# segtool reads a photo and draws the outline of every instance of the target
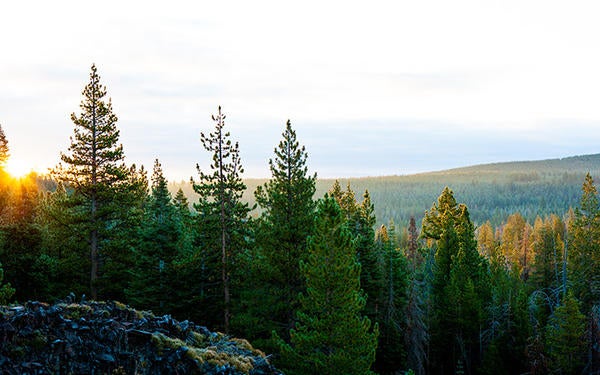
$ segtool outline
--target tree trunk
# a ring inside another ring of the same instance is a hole
[[[91,224],[92,226],[90,236],[91,275],[90,276],[90,292],[92,300],[97,300],[98,296],[97,289],[97,284],[99,263],[98,250],[98,231],[96,226],[97,206],[97,193],[96,189],[97,185],[97,148],[96,139],[97,135],[96,122],[96,104],[94,100],[92,108],[92,157],[91,164],[92,170],[91,183],[92,187],[91,200]]]
[[[227,265],[226,240],[225,230],[223,227],[222,234],[222,279],[224,291],[224,330],[227,335],[229,332],[230,303],[229,278],[228,279]]]
[[[98,234],[96,229],[91,230],[91,267],[90,284],[91,300],[97,300],[97,290],[98,268]]]
[[[222,263],[222,278],[224,297],[224,330],[227,335],[229,333],[230,305],[230,295],[229,284],[228,265],[226,228],[225,195],[225,179],[223,167],[223,143],[222,127],[219,127],[219,141],[218,148],[220,188],[220,221],[222,238],[221,239]],[[219,120],[221,126],[223,119],[221,112],[221,108],[219,105]]]

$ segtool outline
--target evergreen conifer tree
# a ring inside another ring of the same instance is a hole
[[[573,295],[582,303],[582,311],[587,314],[591,310],[592,306],[600,303],[600,209],[598,193],[591,175],[587,173],[582,188],[582,194],[580,205],[575,211],[575,218],[571,221],[569,229],[570,237],[568,251],[569,280],[572,286]]]
[[[394,374],[404,368],[406,353],[404,345],[404,340],[407,327],[405,314],[406,310],[408,282],[408,276],[405,256],[399,248],[394,223],[389,223],[389,229],[383,225],[379,230],[377,236],[378,247],[381,254],[381,260],[378,265],[382,272],[380,283],[379,307],[376,312],[380,335],[374,370],[380,374]]]
[[[212,116],[215,126],[215,130],[207,135],[201,132],[201,141],[205,150],[212,153],[212,162],[210,166],[210,172],[205,173],[197,166],[199,177],[198,183],[193,182],[194,191],[199,195],[199,202],[193,205],[198,213],[199,237],[201,243],[202,261],[205,273],[201,276],[201,283],[206,283],[206,291],[200,291],[209,298],[213,298],[218,294],[222,295],[221,304],[214,300],[209,302],[220,307],[222,320],[213,323],[220,325],[227,334],[230,328],[232,290],[231,286],[232,264],[236,258],[246,247],[247,216],[250,210],[247,203],[242,203],[241,198],[246,187],[241,178],[243,171],[239,151],[239,145],[230,141],[230,133],[224,130],[226,116],[221,111],[219,106],[217,116]],[[220,293],[215,293],[215,285],[220,289]],[[216,269],[219,275],[213,274]]]
[[[432,334],[432,348],[437,362],[432,364],[436,373],[455,371],[459,366],[464,366],[468,372],[476,367],[480,359],[480,345],[479,328],[485,323],[484,308],[490,298],[489,270],[484,258],[479,255],[474,235],[474,226],[470,220],[467,207],[463,204],[458,205],[451,190],[446,187],[430,211],[426,212],[423,222],[423,237],[435,240],[436,245],[435,262],[432,284],[433,311]]]
[[[531,252],[533,256],[531,269],[531,273],[528,284],[537,290],[541,290],[550,295],[558,295],[562,290],[562,269],[564,246],[564,225],[561,219],[554,215],[552,215],[544,220],[539,217],[536,218],[531,237]]]
[[[360,289],[360,265],[356,259],[356,252],[353,239],[339,206],[333,198],[326,195],[324,199],[319,202],[316,217],[314,234],[310,238],[308,247],[309,253],[307,261],[301,263],[301,269],[306,278],[306,291],[300,298],[301,306],[298,312],[298,322],[295,329],[291,330],[291,345],[280,340],[283,362],[289,366],[288,374],[369,374],[371,365],[374,361],[378,334],[377,326],[372,330],[370,320],[360,314],[365,304],[365,299]]]
[[[578,302],[572,293],[568,292],[564,299],[562,304],[556,308],[550,318],[546,327],[546,345],[550,361],[549,368],[554,373],[572,374],[581,373],[585,362],[586,348],[585,332],[586,328],[586,318],[580,311]]]
[[[485,349],[483,362],[480,372],[484,374],[506,374],[523,373],[527,371],[526,357],[524,355],[531,330],[528,307],[528,297],[524,283],[518,273],[508,268],[505,256],[500,251],[494,250],[498,246],[480,232],[480,238],[485,237],[483,254],[489,254],[491,289],[491,302],[486,308],[488,320],[481,333]]]
[[[153,174],[151,180],[151,193],[145,206],[143,225],[140,227],[139,242],[136,249],[136,261],[131,284],[127,291],[129,301],[138,308],[150,309],[157,313],[165,313],[170,312],[172,305],[173,285],[172,278],[174,277],[173,262],[178,255],[178,245],[182,230],[176,217],[176,209],[172,201],[167,182],[163,174],[161,165],[157,159],[154,164]]]
[[[89,293],[89,274],[85,271],[90,269],[90,261],[89,256],[84,256],[90,252],[89,245],[81,235],[86,231],[85,222],[73,220],[73,211],[77,209],[78,204],[69,193],[62,182],[58,182],[56,189],[53,193],[45,195],[41,202],[41,214],[38,222],[43,229],[44,253],[54,264],[52,268],[53,274],[49,288],[49,300],[64,298],[65,290],[80,295]]]
[[[193,234],[193,221],[190,210],[189,203],[182,189],[180,187],[172,201],[175,209],[175,216],[182,235],[179,237],[177,247],[179,251],[180,258],[184,258],[192,252],[194,235]]]
[[[506,223],[503,228],[500,249],[509,263],[512,269],[520,275],[525,282],[529,278],[529,265],[532,257],[529,253],[528,239],[529,225],[520,213],[516,213],[509,216]]]
[[[419,247],[419,236],[414,217],[411,217],[409,222],[408,235],[408,241],[406,255],[409,266],[408,280],[407,299],[405,311],[405,321],[406,319],[404,340],[407,353],[407,367],[413,370],[414,374],[421,375],[425,373],[427,358],[427,346],[429,334],[426,319],[427,288],[424,269],[424,258]]]
[[[81,239],[89,243],[89,257],[92,261],[89,280],[91,296],[95,300],[98,296],[98,283],[101,271],[101,261],[111,260],[106,244],[112,237],[111,233],[129,213],[127,209],[132,204],[125,194],[131,191],[131,169],[125,166],[123,148],[119,143],[119,131],[116,126],[117,116],[113,113],[111,101],[104,100],[107,93],[106,87],[101,84],[96,66],[92,64],[89,83],[84,87],[80,115],[72,114],[71,119],[74,124],[74,133],[67,153],[61,153],[61,163],[52,171],[55,178],[74,190],[71,205],[72,221],[86,224],[82,235],[86,236]]]
[[[369,192],[365,190],[362,203],[358,205],[352,218],[349,222],[351,230],[356,236],[356,244],[358,259],[361,265],[361,286],[367,297],[367,302],[365,310],[366,315],[373,321],[378,321],[382,307],[382,292],[384,288],[384,278],[383,271],[389,266],[389,262],[385,262],[383,258],[387,256],[387,252],[383,248],[376,245],[375,240],[375,232],[374,227],[376,222],[375,211]],[[346,196],[350,198],[354,199],[354,193],[347,193]],[[395,249],[395,242],[390,242],[389,245]],[[351,191],[348,185],[348,191]]]
[[[288,120],[279,145],[274,150],[275,158],[268,160],[272,176],[269,181],[255,191],[256,202],[263,210],[256,229],[256,243],[259,261],[252,265],[255,270],[255,282],[248,283],[252,286],[252,296],[246,298],[257,305],[247,311],[256,316],[252,320],[253,330],[270,338],[270,333],[273,329],[282,337],[289,341],[289,330],[295,326],[295,311],[299,308],[298,295],[305,290],[305,280],[300,271],[300,261],[307,260],[306,240],[312,233],[316,203],[313,199],[315,188],[316,174],[309,175],[306,163],[308,156],[304,146],[300,146],[290,121]]]

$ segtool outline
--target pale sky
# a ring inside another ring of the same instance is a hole
[[[196,176],[195,165],[208,166],[211,156],[201,148],[200,133],[213,130],[211,116],[221,104],[233,139],[239,141],[247,177],[268,177],[268,163],[288,117],[309,153],[309,168],[324,177],[403,174],[490,162],[552,158],[600,152],[600,2],[594,1],[461,0],[445,1],[222,1],[54,1],[6,1],[0,12],[0,122],[8,138],[13,158],[21,164],[42,171],[57,164],[59,151],[66,151],[74,128],[69,115],[80,110],[81,92],[88,80],[90,65],[95,63],[111,97],[128,162],[151,168],[153,159],[159,157],[168,178],[178,180]]]

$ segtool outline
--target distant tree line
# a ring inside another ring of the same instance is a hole
[[[288,120],[270,163],[271,178],[256,186],[252,205],[242,198],[246,190],[238,145],[226,129],[226,117],[219,106],[212,133],[201,133],[201,144],[211,161],[207,170],[197,167],[198,177],[190,183],[197,196],[191,203],[181,188],[172,194],[159,161],[155,161],[149,182],[145,168],[125,164],[116,117],[96,69],[92,66],[89,83],[84,87],[80,113],[71,116],[75,128],[70,145],[49,178],[32,175],[17,181],[3,170],[9,155],[8,140],[0,128],[0,303],[34,299],[52,301],[73,292],[84,298],[121,300],[137,308],[186,319],[247,339],[271,354],[278,367],[291,374],[428,374],[594,373],[600,370],[600,203],[592,176],[586,175],[576,209],[532,217],[515,211],[496,223],[489,219],[476,228],[468,206],[458,202],[452,189],[441,186],[431,208],[418,217],[408,215],[407,226],[379,222],[373,196],[367,189],[358,198],[351,185],[334,181],[324,194],[317,194],[317,176],[308,172],[308,154]],[[512,198],[502,195],[493,200],[501,207]],[[536,175],[524,175],[515,184],[536,180]],[[541,187],[547,201],[553,201],[552,192]],[[401,212],[402,205],[388,209]]]

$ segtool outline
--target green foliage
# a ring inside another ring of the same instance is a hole
[[[386,276],[389,276],[389,271],[390,262],[392,262],[393,279],[396,278],[398,272],[404,273],[404,269],[398,267],[404,267],[402,254],[398,254],[399,258],[392,253],[386,250],[397,247],[395,242],[389,242],[386,245],[388,249],[378,246],[375,242],[375,235],[374,226],[376,222],[375,209],[370,197],[369,191],[365,191],[362,203],[356,205],[353,216],[349,222],[349,226],[356,236],[356,248],[359,261],[361,265],[361,286],[367,297],[367,301],[365,311],[366,315],[373,321],[379,321],[378,311],[385,297],[382,292],[387,284],[383,277],[384,269],[388,271]],[[391,280],[392,283],[398,282],[402,285],[402,281]],[[396,259],[386,259],[391,256]],[[394,237],[391,241],[395,241]]]
[[[437,362],[432,364],[437,371],[454,371],[459,365],[473,368],[479,360],[479,328],[485,322],[484,307],[490,299],[490,288],[488,266],[484,258],[479,255],[474,235],[474,226],[470,220],[467,207],[463,204],[458,205],[451,190],[446,187],[430,211],[426,212],[423,222],[423,237],[436,241],[435,261],[432,284],[432,348]]]
[[[291,345],[280,340],[283,365],[287,366],[287,374],[368,374],[375,357],[378,332],[377,325],[372,331],[370,319],[359,314],[365,304],[365,298],[360,289],[360,265],[356,259],[355,245],[341,209],[334,199],[326,195],[319,203],[317,210],[314,235],[309,238],[309,254],[307,262],[301,262],[301,269],[306,278],[306,293],[301,296],[301,308],[297,311],[298,321],[296,328],[291,331]]]
[[[437,172],[423,173],[412,175],[355,178],[338,180],[340,187],[349,183],[357,191],[369,191],[376,210],[377,226],[393,221],[398,224],[406,225],[413,215],[419,222],[423,215],[445,186],[452,186],[453,190],[470,209],[471,218],[478,226],[489,220],[494,227],[498,227],[511,215],[518,213],[531,224],[537,216],[543,217],[553,213],[560,214],[577,205],[580,197],[580,182],[588,172],[595,176],[600,175],[600,154],[559,159],[525,162],[515,162],[481,165]],[[244,179],[249,191],[242,198],[252,206],[256,201],[252,193],[256,187],[265,183],[265,179]],[[320,196],[329,191],[335,180],[329,179],[318,179],[316,183],[316,195]],[[181,187],[189,198],[194,194],[186,182],[172,185],[172,193]]]
[[[533,256],[533,261],[529,285],[538,290],[543,290],[548,293],[562,286],[562,270],[564,249],[565,227],[561,219],[557,215],[552,215],[544,220],[538,217],[535,221],[531,238],[531,242],[530,249]]]
[[[177,209],[172,200],[167,187],[167,182],[163,175],[162,167],[158,160],[155,160],[152,178],[151,193],[146,202],[143,223],[140,227],[139,240],[135,250],[136,258],[131,283],[126,292],[130,302],[139,308],[150,309],[156,313],[165,314],[173,311],[174,272],[174,262],[179,256],[181,238],[184,234],[183,222],[179,218]]]
[[[211,172],[205,173],[197,166],[199,177],[198,183],[193,182],[194,191],[199,195],[198,202],[193,205],[199,215],[197,224],[200,247],[198,257],[202,272],[199,276],[201,302],[203,306],[214,305],[221,313],[222,319],[215,320],[216,316],[209,311],[204,321],[221,327],[228,333],[230,326],[231,305],[232,265],[246,248],[247,216],[250,209],[247,203],[241,203],[241,197],[246,187],[240,176],[243,172],[238,143],[232,143],[229,132],[224,131],[226,117],[219,107],[217,116],[211,117],[215,123],[215,130],[207,135],[201,132],[201,141],[205,150],[212,153]],[[215,299],[220,293],[222,297],[221,302]]]
[[[83,223],[71,221],[71,217],[74,202],[67,192],[63,184],[59,183],[53,193],[45,195],[41,201],[39,222],[42,233],[42,250],[48,264],[53,265],[47,269],[52,271],[50,275],[49,288],[47,300],[54,300],[58,298],[64,298],[65,293],[73,292],[79,295],[89,292],[89,275],[87,271],[91,268],[89,256],[81,256],[90,251],[86,240],[80,236],[85,227]]]
[[[575,211],[575,217],[570,223],[569,229],[570,237],[568,251],[569,280],[574,294],[582,303],[582,310],[587,313],[591,310],[592,305],[597,304],[600,299],[600,213],[598,194],[592,178],[588,173],[582,187],[582,193],[580,205]]]
[[[547,349],[550,360],[549,366],[551,371],[566,374],[573,374],[580,373],[583,368],[586,351],[585,331],[586,327],[586,318],[580,311],[578,302],[574,296],[569,292],[564,299],[562,304],[556,308],[554,312],[551,316],[546,327],[546,341]]]
[[[300,146],[290,122],[288,120],[279,145],[274,150],[275,158],[268,160],[272,176],[271,180],[258,187],[255,192],[256,201],[263,211],[256,225],[256,253],[247,266],[252,271],[252,277],[246,280],[245,304],[239,318],[246,320],[244,329],[253,332],[256,338],[269,338],[271,331],[275,330],[280,336],[289,341],[289,331],[295,325],[295,311],[299,308],[298,294],[305,291],[305,280],[300,271],[300,262],[307,259],[306,238],[312,234],[316,204],[313,200],[315,188],[316,174],[309,176],[306,164],[308,156],[304,146]]]
[[[528,300],[525,286],[518,273],[506,267],[506,261],[503,254],[497,252],[490,259],[490,274],[492,289],[491,303],[486,307],[487,321],[482,332],[483,340],[487,347],[485,351],[483,361],[480,372],[484,374],[504,374],[525,373],[528,369],[525,356],[527,341],[531,333],[528,310]]]
[[[419,236],[414,218],[411,217],[408,230],[408,237],[406,255],[408,266],[408,281],[405,314],[406,325],[405,323],[404,345],[407,351],[406,356],[407,366],[412,369],[413,373],[420,375],[425,374],[425,370],[427,361],[427,347],[429,334],[427,323],[427,314],[428,286],[426,282],[426,266],[419,241]]]
[[[375,311],[380,334],[374,370],[380,374],[395,374],[405,366],[406,349],[410,350],[414,348],[404,347],[405,334],[416,333],[418,322],[411,322],[405,315],[410,313],[407,308],[408,275],[405,256],[398,246],[394,223],[390,223],[389,228],[382,226],[378,232],[378,249],[381,254],[381,260],[377,266],[381,273],[381,280],[377,282],[380,287]],[[409,301],[418,304],[414,299]],[[418,306],[410,306],[418,310]],[[417,320],[420,318],[412,316]]]
[[[139,179],[134,176],[138,173],[134,168],[125,167],[123,148],[119,143],[119,131],[116,126],[117,116],[113,113],[111,101],[103,99],[107,93],[106,87],[102,85],[96,67],[92,64],[89,83],[84,87],[80,115],[72,114],[71,119],[74,124],[74,133],[67,153],[61,153],[61,163],[52,172],[53,176],[74,192],[66,196],[58,197],[62,203],[67,227],[77,231],[77,235],[82,237],[76,242],[86,241],[89,245],[88,249],[91,266],[89,285],[92,298],[97,298],[101,286],[121,293],[126,285],[126,276],[121,271],[132,264],[121,264],[130,254],[126,239],[130,237],[128,233],[119,233],[116,228],[129,228],[128,216],[132,215],[132,208],[136,205]],[[103,297],[119,297],[107,290]],[[86,254],[78,253],[79,258],[87,258]],[[79,251],[79,248],[71,248],[70,251]]]

